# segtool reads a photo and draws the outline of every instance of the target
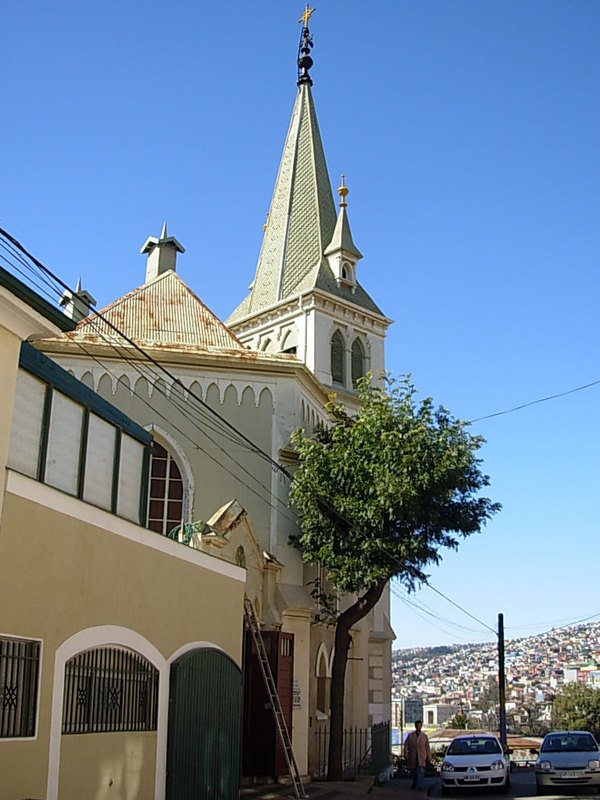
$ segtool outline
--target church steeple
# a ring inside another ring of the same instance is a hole
[[[309,54],[312,44],[312,37],[308,28],[308,20],[313,12],[308,6],[300,20],[303,25],[298,58],[298,91],[274,189],[251,294],[246,303],[231,316],[229,322],[237,319],[240,314],[253,313],[277,303],[315,284],[325,248],[331,240],[336,222],[335,206],[311,90],[312,81],[308,72],[314,62]]]
[[[269,352],[294,354],[326,385],[340,385],[331,368],[331,337],[335,332],[345,340],[344,354],[359,352],[361,369],[383,369],[383,341],[389,321],[356,279],[356,264],[363,257],[353,242],[347,215],[346,195],[348,191],[343,179],[339,192],[341,203],[337,215],[311,89],[313,82],[309,72],[313,66],[311,54],[313,42],[308,22],[315,10],[307,5],[299,21],[302,25],[298,57],[298,90],[270,205],[254,279],[248,295],[227,320],[227,324],[248,347]],[[355,371],[345,369],[344,387],[351,388]]]

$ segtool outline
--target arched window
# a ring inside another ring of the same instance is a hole
[[[332,383],[343,385],[345,384],[345,350],[343,337],[338,329],[333,334],[331,341],[331,369]]]
[[[100,647],[77,654],[65,664],[62,734],[71,734],[126,731],[148,731],[157,729],[158,689],[159,672],[148,660],[138,653],[119,647]]]
[[[357,337],[352,344],[351,355],[352,385],[355,389],[359,378],[364,377],[365,373],[365,362],[363,345]]]
[[[155,441],[153,445],[150,467],[150,483],[147,527],[166,536],[176,525],[181,525],[183,516],[183,482],[181,472],[173,456],[162,445]]]
[[[321,643],[317,655],[316,672],[317,696],[316,701],[317,715],[317,719],[324,719],[329,716],[330,704],[330,691],[331,677],[325,644]]]

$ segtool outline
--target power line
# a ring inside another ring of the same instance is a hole
[[[502,411],[479,417],[469,421],[471,424],[477,422],[512,413],[534,405],[540,404],[552,400],[585,390],[594,386],[600,385],[600,380],[596,380],[589,383],[558,393],[534,400]]]
[[[291,479],[291,473],[260,448],[256,444],[197,395],[185,386],[181,380],[174,375],[162,364],[116,326],[90,303],[90,308],[94,308],[94,314],[121,338],[170,379],[175,384],[194,398],[198,404],[212,414],[244,441],[249,449],[267,460],[275,469]],[[0,235],[4,236],[8,241],[29,259],[36,267],[53,280],[65,291],[73,293],[69,286],[40,261],[36,258],[17,240],[6,231],[0,227]]]

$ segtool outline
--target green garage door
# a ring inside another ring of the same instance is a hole
[[[170,696],[167,757],[166,800],[237,800],[239,793],[241,754],[242,704],[242,682],[241,671],[229,657],[218,650],[208,648],[191,651],[172,664],[170,675]]]

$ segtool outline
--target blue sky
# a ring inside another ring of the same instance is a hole
[[[386,345],[387,367],[396,374],[410,372],[417,387],[463,419],[474,419],[599,380],[600,196],[600,4],[594,0],[503,2],[403,0],[315,0],[313,93],[333,185],[345,173],[353,238],[364,256],[358,277],[394,323]],[[98,5],[26,0],[3,9],[0,224],[73,287],[79,276],[102,306],[143,282],[145,263],[138,251],[148,235],[159,235],[163,220],[187,250],[177,263],[180,275],[222,320],[238,305],[253,277],[265,217],[296,92],[296,56],[303,3],[289,0],[198,2],[106,2]],[[600,385],[522,410],[475,423],[472,431],[485,435],[484,466],[492,481],[490,493],[504,508],[479,536],[472,537],[431,572],[431,585],[484,623],[484,627],[427,587],[411,597],[418,609],[393,594],[393,622],[399,647],[492,639],[498,612],[504,612],[507,637],[519,636],[600,614],[600,601],[595,595],[600,547],[598,471]]]

